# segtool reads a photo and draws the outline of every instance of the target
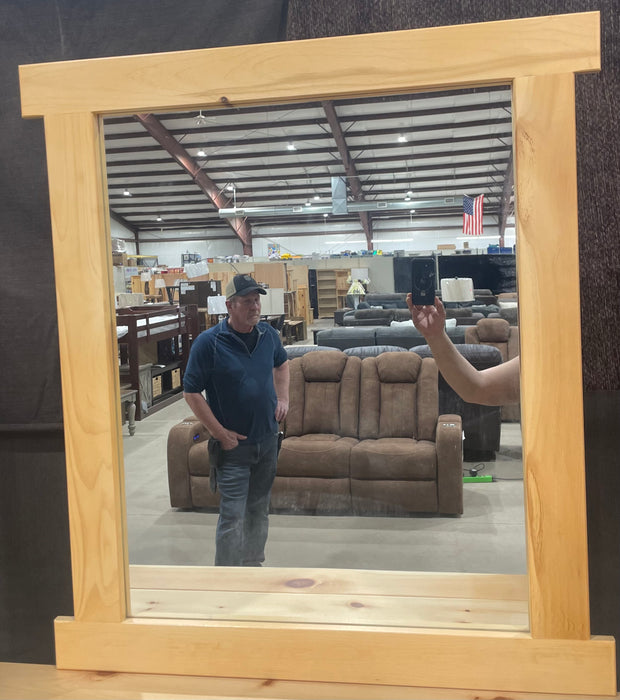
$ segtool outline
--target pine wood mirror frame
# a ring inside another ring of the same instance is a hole
[[[48,164],[61,355],[75,616],[55,620],[57,663],[61,668],[490,689],[520,691],[609,694],[615,693],[615,640],[590,637],[588,592],[578,266],[574,73],[600,70],[599,13],[587,13],[294,42],[20,66],[23,116],[44,118]],[[106,114],[299,101],[408,92],[489,84],[512,85],[522,371],[522,424],[525,476],[530,629],[528,633],[312,624],[223,622],[127,618],[128,572],[113,293],[101,117]]]

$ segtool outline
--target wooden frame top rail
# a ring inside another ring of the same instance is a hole
[[[24,117],[81,112],[109,113],[183,109],[198,105],[208,108],[332,98],[359,95],[385,94],[442,87],[508,83],[520,76],[600,71],[600,24],[598,12],[572,14],[322,39],[199,50],[20,66],[22,113]],[[331,86],[322,68],[326,65],[340,78],[336,89]],[[369,87],[368,75],[381,75],[379,83]],[[322,59],[317,70],[316,58],[319,54]]]

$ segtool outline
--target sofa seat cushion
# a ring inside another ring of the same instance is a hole
[[[363,440],[353,447],[351,454],[351,478],[361,480],[413,481],[418,480],[433,480],[437,479],[436,454],[436,446],[434,442],[404,438],[380,438]]]
[[[403,516],[418,513],[437,513],[439,509],[437,485],[436,481],[374,481],[351,479],[352,508],[354,515],[367,516]]]
[[[289,477],[277,475],[272,488],[270,505],[272,512],[301,513],[343,514],[351,512],[351,496],[349,479],[339,478]]]
[[[348,478],[350,474],[350,459],[351,451],[358,441],[353,438],[342,438],[336,435],[316,433],[299,436],[292,436],[284,439],[278,460],[277,476],[286,476],[332,478]]]

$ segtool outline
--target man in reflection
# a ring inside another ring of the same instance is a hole
[[[436,296],[434,305],[417,306],[412,303],[412,297],[410,292],[407,296],[407,304],[411,312],[414,325],[427,341],[439,370],[447,382],[462,399],[469,403],[493,406],[518,403],[520,399],[519,375],[520,371],[520,360],[518,356],[502,364],[482,370],[477,370],[459,353],[445,331],[445,310],[441,301]]]
[[[184,396],[191,409],[213,437],[209,441],[210,470],[215,469],[217,488],[220,493],[220,510],[216,533],[215,566],[261,566],[268,533],[268,514],[271,488],[275,477],[278,451],[278,423],[285,418],[288,408],[289,370],[287,356],[278,334],[268,323],[260,322],[260,296],[267,293],[250,275],[235,275],[226,288],[226,302],[228,317],[199,335],[192,345],[184,379]]]

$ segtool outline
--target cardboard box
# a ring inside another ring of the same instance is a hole
[[[176,369],[172,370],[171,374],[172,388],[175,389],[181,386],[181,372],[180,367]]]
[[[157,341],[150,341],[152,342],[143,343],[138,346],[138,351],[139,363],[140,365],[148,363],[153,364],[158,364],[158,348]]]
[[[162,394],[162,377],[163,376],[159,375],[152,378],[152,395],[154,399]]]
[[[112,257],[113,255],[113,265],[118,266],[127,266],[127,254],[125,253],[113,252]]]

